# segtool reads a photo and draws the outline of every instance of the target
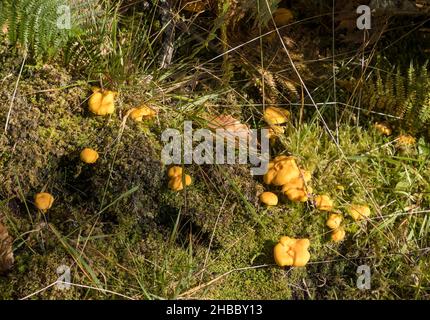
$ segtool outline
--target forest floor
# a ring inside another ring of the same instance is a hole
[[[281,196],[278,206],[266,207],[258,202],[262,191],[280,191],[264,184],[261,176],[251,176],[248,165],[186,165],[185,170],[193,179],[192,184],[179,193],[168,189],[167,167],[161,162],[161,133],[167,128],[182,128],[184,120],[199,120],[214,112],[227,112],[259,128],[262,114],[235,99],[248,93],[230,90],[212,91],[208,87],[189,98],[185,90],[165,100],[160,97],[155,105],[159,114],[153,119],[136,124],[126,116],[128,110],[145,100],[156,85],[145,76],[133,78],[119,90],[115,114],[105,117],[95,117],[87,108],[92,81],[83,80],[59,64],[25,63],[21,74],[22,56],[2,45],[0,49],[0,124],[8,123],[7,132],[0,135],[0,217],[13,239],[14,266],[6,275],[0,276],[0,299],[7,299],[165,299],[363,299],[430,298],[430,144],[418,136],[415,143],[400,148],[398,142],[399,129],[389,136],[381,135],[370,119],[368,124],[340,122],[330,135],[324,117],[333,113],[335,105],[324,105],[314,117],[314,106],[307,106],[302,120],[300,104],[288,106],[292,116],[284,132],[271,147],[271,156],[286,154],[295,156],[299,165],[312,173],[312,186],[315,194],[326,194],[334,199],[336,208],[344,215],[345,241],[332,243],[330,230],[326,226],[328,213],[317,209],[313,201],[294,203]],[[273,260],[273,247],[283,235],[310,239],[310,262],[304,267],[278,267]],[[368,204],[372,214],[365,221],[355,222],[344,210],[352,203]],[[43,190],[55,196],[54,206],[45,214],[34,207],[34,195]],[[357,288],[358,266],[369,266],[371,273],[371,288],[363,291]],[[81,163],[79,153],[86,146],[99,151],[100,158],[94,166]],[[331,81],[323,76],[330,68],[313,68],[308,63],[310,77],[305,74],[305,82]],[[302,58],[307,62],[316,52],[311,33],[300,35],[300,46],[310,46]],[[65,290],[54,284],[64,271],[63,266],[70,269],[72,286]],[[318,97],[329,97],[332,93],[318,92]],[[358,116],[354,109],[347,117]],[[242,48],[242,55],[251,48]],[[227,103],[233,107],[218,107]],[[190,86],[179,84],[178,89]]]

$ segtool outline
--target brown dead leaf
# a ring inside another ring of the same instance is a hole
[[[239,139],[242,138],[247,139],[250,134],[250,130],[248,125],[242,123],[238,120],[230,115],[220,115],[208,121],[208,127],[213,130],[222,129],[226,130],[226,136]]]
[[[14,262],[14,258],[12,248],[12,238],[9,236],[8,231],[5,226],[1,223],[0,224],[0,274],[6,273],[7,271],[11,269]]]

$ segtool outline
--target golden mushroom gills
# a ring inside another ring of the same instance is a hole
[[[50,194],[46,192],[41,192],[43,193],[38,193],[36,194],[34,199],[35,205],[39,210],[45,211],[51,208],[53,204],[54,200],[54,197]]]
[[[282,108],[274,107],[267,107],[263,113],[263,117],[266,123],[270,125],[279,125],[284,123],[288,121],[290,114],[288,110]]]
[[[280,238],[279,243],[275,245],[274,250],[274,258],[277,265],[281,267],[287,266],[302,267],[306,265],[310,259],[310,255],[308,251],[310,244],[309,239],[296,239],[285,236]]]
[[[114,103],[115,98],[117,94],[116,92],[108,90],[104,90],[96,87],[92,89],[93,93],[90,98],[88,103],[90,111],[95,114],[101,116],[114,113],[115,108]]]
[[[81,151],[80,156],[80,158],[84,163],[91,164],[95,163],[98,160],[99,156],[98,152],[93,149],[89,148],[85,148]]]

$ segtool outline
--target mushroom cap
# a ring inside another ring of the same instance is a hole
[[[287,24],[291,22],[294,18],[292,11],[286,8],[279,8],[273,13],[273,17],[276,25],[279,26],[287,25]]]
[[[283,108],[275,107],[267,107],[264,112],[263,117],[266,123],[270,125],[277,125],[282,124],[288,121],[290,115],[289,111]]]
[[[99,88],[93,88],[93,93],[90,98],[88,103],[90,111],[95,114],[101,116],[114,113],[115,108],[114,103],[115,97],[117,93],[113,91],[107,90],[103,90]]]
[[[295,188],[291,188],[283,192],[288,197],[288,199],[294,202],[305,202],[308,200],[308,196],[307,192],[303,189]]]
[[[176,176],[171,178],[168,185],[171,190],[176,191],[180,191],[184,188],[182,180],[182,175],[178,176]],[[185,176],[185,185],[187,186],[191,185],[192,181],[191,176],[190,177],[187,173]]]
[[[294,158],[293,157],[281,156],[280,158],[276,157],[273,161],[271,165],[269,162],[269,168],[268,172],[264,175],[263,179],[266,184],[272,184],[276,186],[281,186],[287,184],[291,180],[300,176],[300,171],[298,167]]]
[[[390,136],[392,132],[391,128],[387,125],[383,123],[379,123],[377,121],[374,125],[375,129],[381,133],[383,135]]]
[[[88,164],[92,164],[96,162],[98,160],[99,156],[98,152],[93,149],[89,148],[85,148],[81,151],[80,155],[80,159],[84,162]]]
[[[396,143],[399,148],[411,146],[415,144],[416,140],[413,136],[409,135],[399,135]]]
[[[332,211],[334,207],[334,202],[329,196],[325,195],[319,195],[315,197],[315,204],[317,208],[318,209],[324,211]]]
[[[181,176],[183,171],[182,168],[183,167],[177,166],[173,166],[169,168],[168,173],[168,177],[173,178],[171,177]]]
[[[343,219],[342,215],[335,213],[331,213],[327,221],[326,222],[327,227],[334,230],[339,228]]]
[[[336,242],[340,242],[344,240],[346,233],[343,227],[340,227],[332,231],[331,237],[332,241]]]
[[[137,122],[140,122],[144,120],[142,119],[147,119],[151,118],[156,115],[156,111],[149,107],[145,105],[141,105],[143,106],[136,108],[132,108],[130,114],[131,119]]]
[[[371,212],[369,207],[366,205],[351,204],[347,209],[347,211],[352,218],[356,221],[362,220],[370,216]]]
[[[289,199],[290,200],[296,202],[306,202],[308,199],[308,193],[312,193],[312,188],[308,186],[305,185],[305,180],[300,176],[291,180],[282,187],[282,191]]]
[[[285,236],[280,238],[279,243],[275,245],[274,250],[274,257],[276,264],[282,267],[285,266],[290,266],[301,267],[306,265],[310,259],[310,255],[308,251],[310,244],[309,239],[296,239]]]
[[[273,139],[280,136],[280,135],[284,134],[285,131],[285,127],[278,125],[273,125],[264,129],[268,129],[268,133],[266,137],[269,139]]]
[[[260,201],[264,204],[268,206],[276,206],[278,203],[278,199],[277,195],[271,192],[263,192],[260,196]]]
[[[45,211],[51,208],[53,204],[54,200],[54,198],[51,194],[44,192],[40,193],[38,193],[36,194],[34,199],[35,205],[39,210]]]

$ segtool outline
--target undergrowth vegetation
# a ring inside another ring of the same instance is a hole
[[[405,16],[382,11],[373,30],[364,32],[349,27],[356,18],[354,1],[339,1],[333,9],[332,1],[228,0],[195,1],[25,0],[0,0],[0,221],[12,239],[13,266],[0,277],[0,298],[56,299],[201,299],[388,299],[407,298],[428,299],[430,290],[430,83],[428,79],[427,46],[428,11],[421,8]],[[169,127],[183,131],[185,121],[193,121],[195,128],[207,126],[207,118],[227,114],[254,129],[267,127],[262,115],[269,106],[285,107],[291,115],[281,134],[271,141],[270,156],[293,155],[299,166],[312,174],[313,193],[307,202],[297,203],[280,194],[278,206],[265,207],[258,199],[263,190],[279,193],[278,188],[264,184],[262,176],[250,176],[249,165],[184,165],[193,183],[177,193],[168,188],[167,167],[160,161],[162,132]],[[310,262],[304,267],[278,267],[273,260],[273,248],[281,236],[310,239]],[[318,209],[314,200],[318,194],[330,195],[338,212],[344,216],[345,241],[333,242],[326,224],[329,213]],[[95,117],[87,108],[92,86],[117,92],[114,113]],[[130,121],[130,110],[143,104],[151,106],[158,116],[140,122]],[[346,214],[351,203],[367,204],[372,214],[359,223]],[[33,195],[48,191],[56,200],[46,213],[36,209]],[[364,265],[371,267],[371,289],[357,289],[357,267]],[[80,159],[80,151],[90,146],[101,154],[96,164],[86,165]],[[65,267],[70,268],[72,286],[61,291],[56,284]],[[67,7],[70,11],[70,28],[59,28],[57,22],[67,23]],[[382,134],[376,122],[389,129]]]

